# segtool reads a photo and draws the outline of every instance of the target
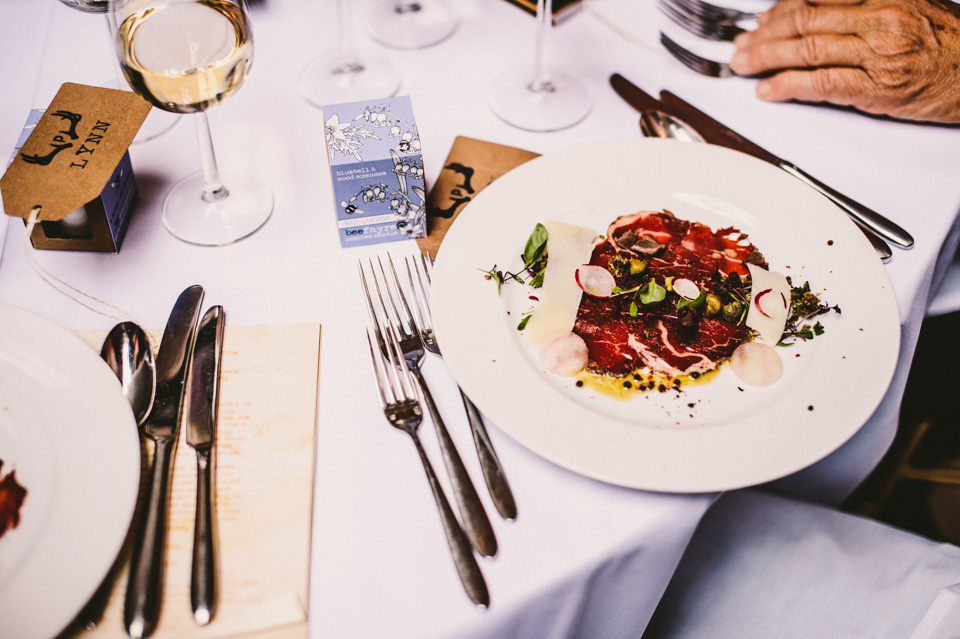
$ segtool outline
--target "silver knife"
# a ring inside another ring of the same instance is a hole
[[[198,328],[189,377],[189,388],[187,396],[188,418],[186,425],[186,441],[197,453],[197,496],[190,594],[194,620],[201,625],[206,625],[213,617],[216,605],[216,562],[213,529],[213,511],[212,453],[214,447],[224,326],[224,314],[221,306],[214,306],[205,313]]]
[[[166,534],[168,491],[172,475],[173,459],[182,413],[182,401],[185,379],[204,290],[196,284],[182,292],[175,304],[166,325],[156,360],[157,370],[157,388],[153,410],[144,425],[145,433],[156,442],[150,478],[144,501],[144,507],[134,540],[124,607],[124,624],[128,634],[134,639],[150,636],[156,628],[161,602],[163,579],[163,561]]]

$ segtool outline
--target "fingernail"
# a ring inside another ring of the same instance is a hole
[[[740,73],[746,70],[749,63],[749,58],[748,53],[744,51],[736,52],[731,60],[732,68],[739,73]]]

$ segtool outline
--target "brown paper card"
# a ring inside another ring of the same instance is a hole
[[[64,83],[34,130],[0,180],[0,189],[6,214],[26,219],[37,205],[41,207],[39,221],[57,220],[98,197],[124,155],[152,106],[135,93],[70,83]]]
[[[447,157],[442,170],[427,199],[428,236],[417,240],[422,252],[435,255],[447,231],[462,209],[473,197],[496,179],[512,169],[538,156],[539,154],[517,148],[465,137],[458,135]]]

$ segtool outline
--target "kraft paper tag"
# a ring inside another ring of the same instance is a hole
[[[150,104],[132,92],[64,83],[29,137],[0,180],[0,189],[6,214],[27,219],[35,207],[40,206],[39,221],[55,221],[98,197],[124,155],[151,108]]]
[[[464,206],[483,189],[499,177],[516,167],[538,156],[539,154],[509,146],[458,136],[447,157],[442,170],[427,199],[428,236],[417,240],[422,252],[435,255],[446,233]]]

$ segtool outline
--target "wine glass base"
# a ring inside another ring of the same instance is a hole
[[[315,106],[389,97],[396,94],[400,86],[400,75],[390,64],[377,59],[366,59],[362,61],[345,57],[337,51],[313,59],[301,73],[297,88],[304,99]]]
[[[590,97],[584,84],[573,76],[558,72],[550,72],[552,90],[535,90],[532,86],[533,71],[529,69],[519,69],[503,76],[496,82],[490,98],[490,105],[496,115],[508,123],[521,129],[544,132],[565,129],[578,123],[586,117],[592,106]]]
[[[444,3],[436,0],[423,0],[419,2],[404,2],[400,0],[373,0],[367,10],[366,31],[371,38],[387,47],[410,50],[426,48],[444,41],[454,33],[459,25],[459,20],[454,13],[450,11]]]
[[[220,176],[229,193],[225,198],[209,202],[200,197],[204,190],[204,182],[202,174],[191,175],[180,182],[169,192],[164,201],[162,215],[163,223],[169,232],[182,241],[202,246],[218,246],[227,245],[249,236],[262,227],[272,214],[274,200],[272,192],[268,185],[245,170],[225,168],[220,170]]]

